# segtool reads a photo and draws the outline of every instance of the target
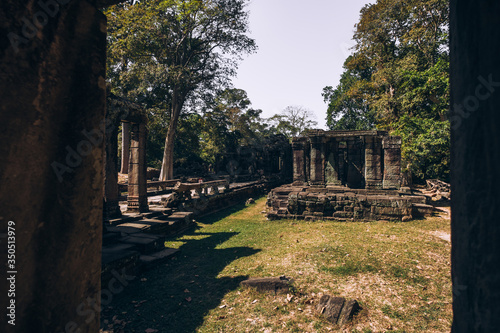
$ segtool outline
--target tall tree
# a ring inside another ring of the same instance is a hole
[[[447,178],[448,173],[446,168],[449,164],[449,135],[446,122],[449,96],[448,0],[378,0],[375,4],[366,5],[361,11],[360,21],[356,26],[354,37],[356,43],[353,55],[346,60],[344,73],[337,88],[326,87],[322,93],[329,105],[328,112],[328,123],[331,129],[342,127],[354,129],[367,120],[372,119],[376,128],[390,131],[403,137],[402,151],[405,167],[418,178],[435,177]],[[426,157],[432,151],[433,157]]]
[[[276,114],[268,120],[273,124],[275,128],[277,133],[285,135],[289,139],[297,136],[303,133],[306,129],[310,129],[318,125],[314,118],[314,114],[309,110],[301,106],[287,106],[280,114]]]
[[[327,115],[327,126],[332,130],[365,130],[372,129],[375,125],[374,113],[370,109],[365,97],[361,92],[366,82],[371,76],[371,71],[367,70],[363,71],[359,71],[355,69],[350,69],[345,65],[350,62],[353,57],[349,57],[346,61],[344,65],[345,70],[340,79],[338,86],[334,89],[330,86],[324,87],[322,95],[326,104],[328,104]]]
[[[247,0],[166,0],[162,1],[140,0],[133,5],[127,4],[118,5],[107,9],[110,30],[109,45],[111,79],[115,87],[127,87],[135,90],[135,94],[145,97],[151,105],[164,110],[168,108],[168,128],[166,136],[160,179],[164,180],[173,178],[174,141],[180,114],[188,98],[197,92],[210,90],[225,84],[234,74],[242,55],[257,50],[254,40],[248,37],[248,14],[245,10]]]
[[[270,134],[268,126],[260,116],[263,111],[251,108],[251,103],[245,91],[241,89],[229,88],[218,94],[212,106],[204,115],[204,123],[202,136],[203,144],[202,154],[204,159],[210,163],[214,163],[217,156],[225,152],[234,151],[238,146],[255,144],[262,142],[265,135]]]

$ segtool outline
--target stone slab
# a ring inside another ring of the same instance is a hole
[[[167,260],[179,252],[179,250],[178,249],[166,248],[166,249],[146,255],[141,255],[139,258],[140,262],[147,268],[148,268],[164,261]]]
[[[336,297],[328,295],[323,295],[320,299],[316,307],[316,312],[321,316],[332,323],[337,325],[342,326],[351,321],[353,317],[361,308],[356,300],[348,300],[342,297]]]
[[[108,231],[113,232],[119,232],[123,234],[131,234],[143,232],[144,232],[151,227],[149,226],[139,222],[135,223],[126,223],[118,225],[114,227],[108,227]]]
[[[143,254],[148,254],[160,250],[164,247],[165,238],[161,236],[157,236],[144,234],[135,234],[126,236],[119,239],[120,243],[135,245],[138,250]]]
[[[293,280],[283,276],[281,277],[256,278],[247,279],[241,282],[241,287],[251,288],[256,290],[260,292],[270,292],[276,294],[281,294],[289,292]]]

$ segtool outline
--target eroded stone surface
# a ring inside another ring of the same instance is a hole
[[[275,294],[287,293],[290,289],[291,283],[294,281],[284,276],[280,277],[256,278],[252,278],[241,282],[242,287],[252,288],[260,292],[271,292]]]
[[[292,143],[293,155],[293,176],[294,184],[299,185],[324,186],[328,185],[335,186],[342,185],[358,189],[362,188],[373,189],[399,189],[401,184],[401,137],[389,136],[387,131],[334,131],[310,130],[305,136],[294,138]]]
[[[406,221],[418,216],[427,216],[432,214],[434,207],[425,204],[426,196],[408,195],[403,192],[392,190],[382,190],[352,189],[341,187],[316,187],[284,185],[273,190],[268,194],[267,207],[267,215],[269,219],[291,218],[311,220],[319,220],[324,219],[328,220],[363,221],[381,220]]]
[[[342,326],[351,321],[353,317],[361,308],[356,300],[348,300],[342,297],[335,297],[327,295],[323,295],[317,305],[316,309],[319,315],[323,317],[334,324]]]

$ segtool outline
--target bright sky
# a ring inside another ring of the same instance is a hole
[[[259,48],[257,53],[245,58],[240,64],[237,78],[233,80],[234,86],[247,92],[254,108],[263,110],[263,117],[269,117],[282,111],[286,106],[293,105],[303,106],[315,114],[318,127],[326,129],[326,106],[321,95],[323,87],[330,85],[336,87],[340,78],[343,63],[350,53],[349,48],[355,44],[352,40],[355,24],[359,21],[360,11],[364,5],[376,1],[358,0],[252,0],[249,6],[251,37],[255,39]]]

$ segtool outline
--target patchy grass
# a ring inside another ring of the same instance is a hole
[[[374,222],[368,223],[285,221],[269,221],[260,213],[264,208],[265,198],[250,207],[239,206],[202,220],[197,230],[183,236],[169,240],[165,245],[182,250],[176,259],[144,274],[145,280],[135,282],[103,313],[103,320],[109,320],[103,326],[116,327],[109,332],[120,332],[117,327],[123,327],[124,332],[144,332],[148,327],[163,332],[326,332],[337,330],[334,326],[316,316],[313,311],[315,301],[324,293],[358,300],[364,309],[350,325],[345,328],[347,332],[449,332],[452,320],[450,269],[450,243],[435,235],[449,232],[449,220],[439,217],[403,223]],[[240,288],[238,283],[249,277],[281,276],[293,277],[296,290],[288,296],[261,294]]]

